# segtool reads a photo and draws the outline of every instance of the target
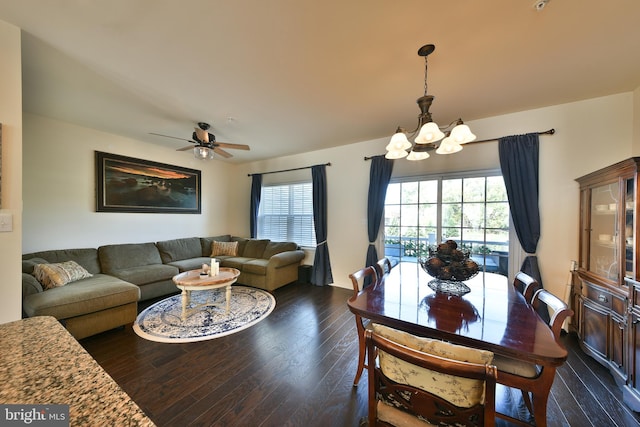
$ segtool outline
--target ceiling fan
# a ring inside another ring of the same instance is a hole
[[[195,145],[190,145],[177,149],[177,151],[185,151],[190,149],[194,149],[194,155],[200,159],[213,159],[214,153],[226,158],[234,157],[231,153],[227,152],[223,148],[231,149],[250,150],[249,145],[220,142],[216,142],[216,136],[208,132],[210,125],[204,122],[198,122],[192,135],[192,139],[187,139],[150,132],[153,135],[187,141]]]

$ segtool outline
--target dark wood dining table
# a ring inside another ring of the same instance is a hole
[[[400,263],[376,283],[369,286],[347,302],[350,311],[373,321],[420,336],[441,339],[457,344],[488,350],[505,357],[513,358],[545,366],[559,366],[567,359],[567,351],[555,341],[552,331],[531,306],[504,276],[492,273],[481,273],[464,282],[471,290],[466,295],[456,296],[434,291],[428,284],[433,280],[417,263]]]

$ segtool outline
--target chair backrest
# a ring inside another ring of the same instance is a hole
[[[375,266],[375,267],[377,271],[379,279],[380,278],[385,274],[389,273],[391,270],[392,266],[390,260],[386,257],[383,258],[379,260],[378,260]]]
[[[551,293],[544,289],[540,289],[533,295],[532,304],[537,311],[541,303],[545,304],[547,308],[551,310],[549,325],[555,337],[556,341],[558,341],[563,324],[567,317],[573,316],[574,312],[568,307],[566,303]]]
[[[354,297],[367,286],[371,284],[375,284],[378,279],[378,275],[376,269],[372,266],[370,266],[359,270],[349,275],[353,285]]]
[[[496,367],[489,364],[464,362],[443,357],[412,349],[384,337],[375,332],[375,328],[365,332],[369,366],[369,407],[368,414],[369,426],[412,425],[419,416],[434,424],[470,426],[495,426],[495,392],[497,373]],[[442,394],[442,390],[450,387],[453,382],[454,388],[464,381],[473,391],[474,397],[469,397],[470,404],[459,406],[448,400],[453,396],[458,404],[461,397],[458,389]],[[397,373],[406,369],[399,366],[397,360],[410,364],[407,373],[403,372],[399,374],[404,381],[389,378],[385,373]],[[456,381],[445,380],[437,381],[434,377],[433,371],[447,375],[444,378],[457,377]],[[421,383],[419,387],[412,381],[414,375],[421,377],[415,381]],[[432,387],[424,387],[424,381],[432,381]],[[381,363],[376,365],[376,355]],[[388,371],[384,364],[388,364]]]
[[[532,298],[537,290],[541,289],[539,282],[532,277],[525,273],[520,271],[515,275],[513,286],[520,292],[524,295],[525,299],[528,303],[532,303]]]

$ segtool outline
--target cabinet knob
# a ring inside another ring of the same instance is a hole
[[[609,301],[608,300],[606,296],[604,295],[598,295],[598,301],[601,302],[605,303]]]

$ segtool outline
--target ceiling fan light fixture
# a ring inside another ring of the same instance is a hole
[[[234,156],[230,153],[228,153],[225,149],[251,150],[249,146],[245,144],[239,144],[224,142],[217,142],[214,134],[206,132],[211,128],[209,124],[202,122],[197,122],[198,127],[194,128],[195,132],[192,133],[192,138],[188,139],[151,132],[149,134],[163,137],[186,141],[196,146],[191,145],[177,149],[176,151],[188,151],[193,149],[194,157],[202,160],[213,159],[215,153],[221,158],[229,158]]]
[[[214,152],[211,148],[203,146],[196,146],[193,150],[195,158],[198,159],[202,160],[213,159],[214,157]]]

